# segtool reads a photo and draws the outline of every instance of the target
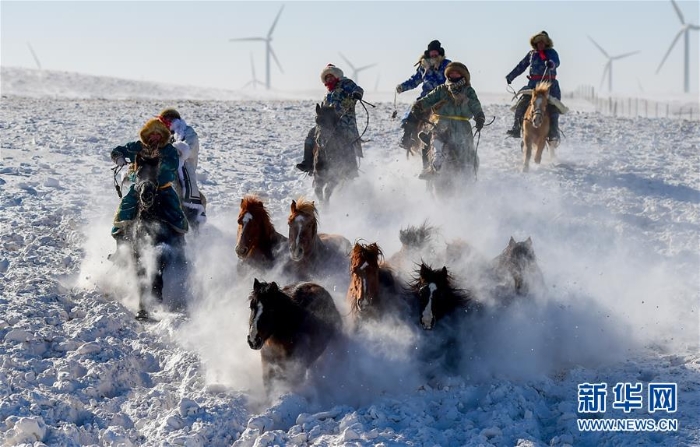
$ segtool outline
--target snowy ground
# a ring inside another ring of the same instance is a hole
[[[484,101],[485,113],[497,120],[484,130],[479,149],[481,168],[476,185],[466,185],[458,200],[433,202],[418,178],[419,160],[407,160],[397,145],[399,131],[387,97],[372,110],[360,179],[339,192],[321,215],[321,231],[378,242],[388,256],[399,249],[398,229],[427,220],[440,228],[445,241],[461,236],[489,257],[497,256],[513,235],[518,241],[532,236],[548,292],[526,305],[515,305],[490,321],[477,323],[465,335],[475,347],[457,377],[423,378],[413,352],[415,332],[382,326],[352,337],[353,363],[330,369],[329,377],[311,377],[302,389],[266,400],[261,384],[259,353],[246,345],[250,280],[236,277],[234,252],[238,206],[244,193],[263,195],[279,232],[285,233],[290,199],[311,194],[311,181],[294,171],[305,133],[312,123],[314,101],[224,101],[141,99],[48,98],[9,88],[4,71],[0,108],[1,146],[0,185],[0,438],[3,445],[157,445],[482,445],[509,446],[616,445],[700,445],[700,360],[699,347],[700,255],[700,123],[675,120],[610,118],[577,109],[560,120],[566,136],[554,164],[548,157],[528,174],[521,174],[518,142],[503,137],[512,117],[501,100]],[[144,325],[133,320],[135,304],[126,276],[105,259],[115,245],[107,233],[118,199],[112,186],[110,148],[135,138],[141,125],[161,109],[174,104],[201,135],[200,184],[209,200],[209,222],[198,237],[189,239],[188,250],[192,265],[190,317],[161,312],[159,323]],[[584,433],[577,428],[578,384],[608,383],[608,418],[677,418],[678,432]],[[678,382],[678,412],[648,414],[645,408],[628,414],[610,408],[614,383]],[[330,290],[343,312],[345,289]],[[113,86],[114,92],[102,97],[121,98],[123,93]],[[360,131],[364,127],[365,111],[359,111]]]

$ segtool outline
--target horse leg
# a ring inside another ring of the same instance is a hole
[[[146,309],[146,299],[149,289],[146,283],[147,274],[145,266],[142,261],[137,249],[133,249],[133,253],[136,269],[138,285],[138,294],[139,304],[136,319],[143,320],[147,320],[149,317],[148,312]]]
[[[532,150],[532,142],[528,139],[524,141],[525,150],[523,154],[523,164],[522,171],[524,172],[528,172],[529,168],[529,161],[531,156]]]
[[[535,154],[534,161],[536,164],[540,164],[542,155],[545,145],[546,139],[542,138],[537,142],[537,146]]]

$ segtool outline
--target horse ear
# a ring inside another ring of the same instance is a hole
[[[531,237],[527,237],[529,238],[525,241],[525,243],[528,248],[532,248],[532,242]]]
[[[423,276],[427,274],[428,273],[428,269],[426,265],[422,262],[421,261],[420,270],[420,275]]]
[[[279,290],[278,286],[276,282],[272,282],[269,286],[269,290],[272,292],[275,292]]]
[[[244,204],[245,202],[245,199],[242,198],[240,204],[241,208]]]
[[[292,202],[290,208],[291,213],[295,213],[296,211],[297,205],[295,200],[292,200]]]
[[[317,102],[316,107],[316,114],[319,114],[321,109],[320,105]]]
[[[512,236],[511,236],[509,241],[508,246],[511,247],[517,244],[516,243],[516,242]]]
[[[448,273],[446,265],[445,267],[444,265],[441,271],[443,276],[447,277]]]
[[[254,283],[253,288],[255,292],[259,292],[261,287],[261,285],[257,278],[254,278]]]

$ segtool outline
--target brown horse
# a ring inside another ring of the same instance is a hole
[[[500,255],[493,259],[492,264],[496,279],[496,298],[511,300],[514,295],[527,295],[533,291],[542,291],[544,287],[544,280],[535,255],[531,238],[521,242],[516,242],[512,236],[507,246]]]
[[[251,349],[261,350],[264,386],[269,393],[275,382],[282,382],[294,387],[302,382],[308,369],[321,355],[336,336],[340,334],[342,327],[341,317],[329,293],[322,287],[313,283],[303,283],[289,285],[280,290],[275,282],[268,284],[255,279],[250,300],[249,331],[247,341]]]
[[[406,304],[401,295],[399,284],[392,271],[387,264],[382,261],[383,255],[381,250],[376,243],[368,244],[362,244],[356,242],[350,254],[350,269],[351,281],[347,293],[347,297],[353,317],[356,322],[366,318],[380,318],[392,315],[397,316],[408,311]]]
[[[446,317],[458,316],[469,311],[474,311],[479,307],[468,291],[454,287],[454,280],[444,265],[442,269],[435,270],[422,262],[410,286],[411,290],[418,301],[420,316],[420,323],[423,329],[432,330],[437,322]]]
[[[523,152],[523,172],[529,171],[529,162],[532,154],[533,146],[535,149],[534,163],[539,164],[541,161],[542,153],[547,143],[547,137],[549,132],[550,122],[548,107],[549,91],[551,84],[547,81],[538,83],[534,90],[527,110],[523,122],[523,131],[521,145]],[[554,148],[550,146],[550,155],[554,155]]]
[[[301,198],[297,201],[292,201],[288,218],[289,230],[289,248],[291,261],[288,270],[303,280],[313,277],[326,276],[336,273],[347,271],[349,260],[348,255],[351,248],[351,242],[341,235],[318,233],[318,215],[314,202]]]
[[[238,222],[237,244],[235,250],[242,263],[258,269],[269,269],[286,254],[286,250],[288,245],[286,237],[276,231],[268,213],[262,201],[254,195],[246,195],[241,201],[237,224]]]
[[[401,244],[401,249],[389,258],[388,263],[393,266],[395,270],[404,281],[408,281],[413,271],[415,266],[423,260],[430,262],[442,262],[440,251],[436,246],[435,240],[439,233],[438,229],[429,225],[427,221],[418,226],[409,226],[405,229],[400,229],[399,233],[399,237]]]

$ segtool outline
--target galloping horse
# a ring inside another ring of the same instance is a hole
[[[441,269],[435,270],[424,263],[421,263],[418,274],[410,284],[410,289],[418,300],[420,315],[420,323],[423,329],[432,330],[438,321],[448,316],[455,316],[459,312],[475,310],[477,305],[468,292],[454,286],[452,277],[445,266]]]
[[[240,209],[237,222],[238,226],[237,243],[235,251],[242,263],[258,269],[267,270],[272,268],[276,262],[286,255],[288,244],[287,238],[276,231],[268,213],[260,199],[253,195],[247,195],[241,200]]]
[[[423,260],[430,263],[435,262],[435,263],[442,262],[442,258],[435,243],[436,236],[440,236],[437,228],[429,225],[427,221],[418,226],[409,226],[405,229],[400,229],[399,234],[399,238],[402,246],[400,250],[392,255],[388,261],[403,280],[408,281],[409,280],[415,266]]]
[[[302,280],[307,280],[313,277],[325,276],[347,271],[349,260],[348,255],[351,248],[351,242],[341,235],[318,233],[318,215],[314,202],[301,198],[297,201],[292,201],[288,218],[289,230],[289,246],[291,262],[288,269]]]
[[[274,381],[284,382],[294,387],[303,381],[307,369],[319,358],[333,338],[341,332],[342,326],[341,317],[329,293],[319,285],[311,283],[305,283],[289,285],[280,290],[275,282],[268,284],[255,279],[250,301],[249,332],[247,338],[250,349],[261,350],[263,380],[266,390],[270,391]]]
[[[533,146],[536,150],[534,160],[536,164],[540,164],[542,153],[546,145],[550,124],[550,120],[548,110],[550,82],[545,81],[537,84],[533,92],[530,103],[524,117],[521,147],[523,151],[523,172],[529,171],[529,161],[531,157]],[[554,157],[554,148],[549,144],[550,156]]]
[[[170,265],[182,265],[184,258],[183,248],[185,236],[160,219],[158,212],[160,204],[158,193],[159,186],[157,182],[159,165],[159,157],[146,157],[138,154],[135,161],[136,169],[136,182],[135,187],[138,197],[138,211],[133,223],[128,227],[126,239],[131,246],[131,251],[135,262],[139,284],[139,308],[136,319],[149,319],[148,312],[146,308],[146,298],[151,292],[159,302],[163,302],[163,271]],[[147,263],[144,258],[148,248],[156,250],[155,270],[151,279],[147,272]]]
[[[358,174],[358,167],[355,153],[352,147],[353,141],[347,141],[348,137],[342,126],[340,119],[333,106],[323,106],[316,104],[316,129],[314,153],[314,178],[313,182],[315,193],[321,203],[326,203],[337,185],[343,181],[355,178]]]
[[[376,243],[368,244],[361,244],[356,242],[350,254],[350,266],[351,282],[346,295],[355,321],[368,318],[381,318],[389,316],[401,316],[399,314],[408,312],[407,303],[403,300],[398,282],[388,265],[380,261],[383,257],[382,251]]]
[[[543,276],[536,259],[531,238],[521,242],[517,242],[511,237],[507,246],[500,255],[493,259],[492,263],[497,283],[496,288],[496,294],[497,298],[509,300],[515,295],[527,295],[533,291],[540,291],[544,290],[544,281]]]

